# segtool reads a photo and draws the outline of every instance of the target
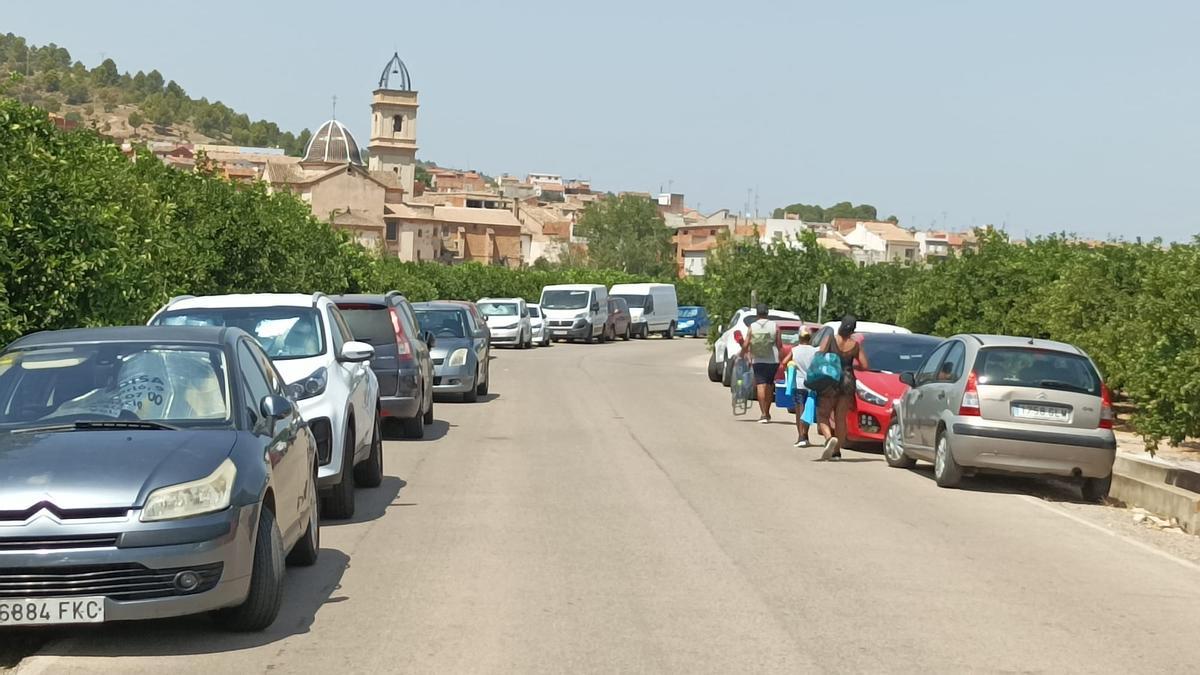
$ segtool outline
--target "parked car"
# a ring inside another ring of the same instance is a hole
[[[300,294],[260,294],[174,298],[150,320],[151,325],[239,327],[256,338],[288,384],[288,390],[316,438],[318,458],[318,485],[322,493],[322,514],[335,518],[351,518],[355,511],[354,487],[375,487],[380,484],[383,459],[379,433],[379,387],[377,378],[367,363],[375,354],[373,346],[357,340],[331,297],[318,293],[309,296]]]
[[[901,372],[914,371],[941,342],[940,338],[926,335],[897,333],[858,333],[853,336],[861,346],[871,370],[856,370],[856,405],[847,413],[847,434],[849,443],[857,446],[868,445],[878,448],[884,441],[893,417],[893,404],[908,391],[909,386],[901,381]]]
[[[756,311],[750,308],[741,308],[735,312],[728,325],[719,327],[722,333],[713,346],[707,369],[709,379],[713,382],[720,382],[726,387],[730,386],[734,359],[728,356],[738,356],[747,327],[756,320]],[[792,312],[771,309],[768,316],[772,321],[800,321],[800,317]]]
[[[665,338],[670,339],[674,337],[678,323],[678,311],[676,289],[673,284],[653,283],[614,284],[608,295],[622,298],[627,302],[633,325],[633,333],[640,338],[646,338],[651,333],[659,333]]]
[[[350,328],[355,339],[371,345],[375,353],[369,364],[376,376],[380,392],[380,413],[384,420],[399,421],[405,438],[423,438],[426,426],[434,421],[433,394],[433,368],[430,353],[433,337],[427,332],[421,333],[410,302],[396,290],[383,294],[335,295],[334,300]]]
[[[434,370],[434,393],[460,395],[464,402],[474,402],[488,393],[490,385],[490,336],[486,325],[465,303],[450,301],[414,303],[414,310],[422,330],[432,333],[436,342],[431,351]]]
[[[605,341],[614,341],[619,337],[627,341],[631,339],[632,333],[632,324],[630,311],[624,298],[609,296],[608,301],[608,317],[606,323],[604,337]]]
[[[897,325],[865,321],[856,321],[856,333],[912,333],[909,329]],[[831,330],[831,332],[836,332],[841,324],[841,320],[827,322],[823,325]]]
[[[280,609],[285,563],[312,566],[321,548],[316,485],[317,441],[286,394],[285,382],[252,336],[236,328],[126,327],[42,332],[16,340],[0,354],[0,522],[0,557],[0,628],[34,624],[94,623],[176,616],[212,611],[218,623],[235,630],[258,631],[272,625]]]
[[[540,306],[536,304],[528,304],[531,327],[534,343],[541,347],[546,347],[550,345],[550,333],[543,316]]]
[[[915,372],[904,372],[900,379],[912,388],[898,402],[885,445],[885,455],[890,466],[909,467],[917,460],[932,461],[936,483],[944,488],[956,486],[966,474],[989,471],[1081,478],[1084,499],[1101,501],[1109,492],[1116,447],[1110,394],[1093,362],[1083,351],[1069,344],[1036,339],[986,335],[959,335],[942,342]]]
[[[710,326],[710,321],[705,308],[700,306],[683,306],[678,308],[679,319],[675,334],[682,336],[701,337],[707,337]]]
[[[490,335],[491,343],[495,345],[510,344],[519,349],[531,348],[533,344],[533,332],[527,305],[523,298],[486,298],[478,301],[475,305],[486,321]]]
[[[603,337],[607,315],[607,303],[608,293],[605,286],[594,284],[560,284],[543,287],[539,304],[551,332],[551,339],[555,341],[581,339],[587,343],[592,343]]]

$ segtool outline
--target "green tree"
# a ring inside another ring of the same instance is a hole
[[[773,216],[777,218],[783,218],[787,214],[798,215],[801,220],[808,222],[828,222],[834,218],[853,218],[861,220],[876,220],[878,216],[877,210],[874,206],[867,204],[854,205],[850,202],[841,202],[827,208],[819,206],[799,203],[775,209]]]
[[[92,82],[98,86],[104,87],[117,85],[120,81],[120,74],[114,61],[110,58],[106,58],[102,63],[91,71]]]
[[[128,116],[128,121],[131,126],[135,128],[142,126],[145,122],[144,118],[139,112],[135,111]]]
[[[586,207],[575,228],[578,235],[587,239],[587,252],[592,265],[599,268],[614,269],[634,274],[657,276],[669,275],[674,269],[673,231],[666,226],[655,205],[648,200],[635,196],[627,195],[621,197],[593,202]]]

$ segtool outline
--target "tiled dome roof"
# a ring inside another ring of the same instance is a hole
[[[329,120],[320,127],[313,135],[301,162],[340,164],[349,163],[359,165],[363,164],[360,148],[349,130],[342,124],[336,120]]]

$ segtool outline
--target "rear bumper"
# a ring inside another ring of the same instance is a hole
[[[1009,472],[1063,476],[1081,475],[1092,478],[1102,478],[1111,474],[1116,452],[1115,435],[1110,430],[1084,431],[1051,431],[990,426],[957,422],[951,425],[951,446],[956,462],[966,467]]]
[[[422,412],[420,408],[421,401],[419,397],[413,396],[397,396],[393,397],[380,397],[380,403],[381,415],[384,417],[411,418],[415,417]]]

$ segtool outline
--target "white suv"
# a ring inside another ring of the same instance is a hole
[[[756,311],[751,308],[740,308],[734,315],[730,322],[723,327],[724,331],[714,344],[708,365],[708,378],[714,382],[720,381],[725,386],[730,386],[734,359],[728,357],[731,355],[735,356],[740,352],[742,339],[746,332],[747,326],[756,319]],[[779,321],[801,321],[800,316],[791,312],[772,309],[769,312],[769,319]]]
[[[256,337],[283,377],[303,417],[318,442],[318,485],[322,490],[322,514],[335,518],[351,518],[355,512],[354,487],[377,487],[382,481],[383,456],[379,425],[379,385],[368,362],[375,353],[370,345],[356,340],[333,300],[318,292],[311,296],[299,294],[256,294],[174,298],[149,320],[151,325],[192,325],[237,327]]]

